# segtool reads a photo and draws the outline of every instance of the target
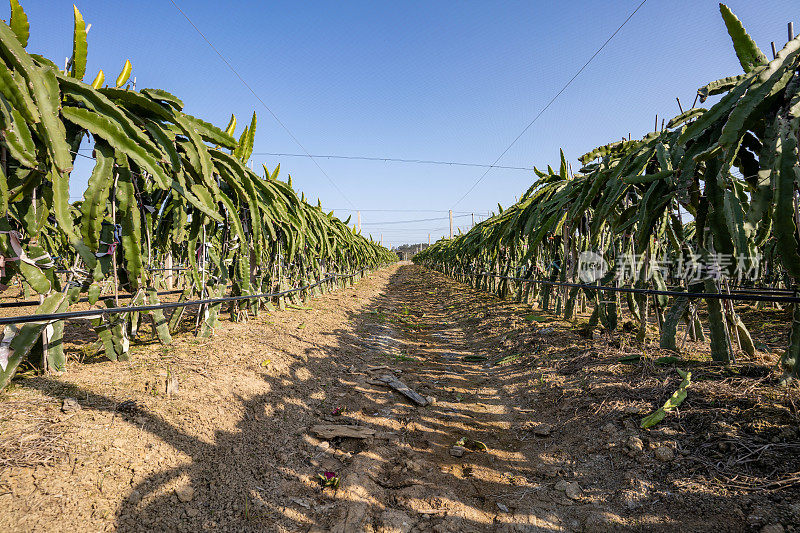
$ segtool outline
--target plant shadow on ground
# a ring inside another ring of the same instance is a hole
[[[105,413],[123,422],[116,427],[119,435],[135,442],[113,443],[127,455],[110,466],[110,512],[117,530],[251,530],[418,531],[707,530],[735,531],[774,522],[792,523],[790,504],[799,495],[796,487],[757,492],[713,479],[740,468],[754,484],[778,464],[768,483],[800,469],[791,435],[780,436],[793,421],[769,385],[746,377],[724,375],[696,385],[679,413],[649,432],[638,429],[638,419],[670,396],[680,380],[671,368],[620,365],[618,350],[607,350],[606,339],[584,340],[559,320],[551,334],[518,318],[531,307],[498,300],[417,266],[403,266],[376,274],[369,298],[355,301],[359,286],[311,301],[315,312],[292,310],[274,315],[281,325],[267,327],[257,318],[246,324],[223,324],[212,344],[222,349],[204,368],[186,354],[195,339],[177,339],[172,368],[190,368],[176,404],[121,387],[102,393],[53,377],[26,378],[18,385],[55,398],[76,397],[86,412]],[[308,428],[318,423],[357,424],[373,428],[377,435],[366,440],[332,439],[326,445],[311,435]],[[434,404],[418,408],[372,379],[380,373],[399,371],[398,376],[418,392],[437,398]],[[464,355],[486,355],[491,361],[518,352],[526,355],[506,366],[465,362]],[[488,451],[467,450],[462,458],[451,456],[451,449],[461,438],[486,444]],[[323,471],[333,471],[340,479],[339,489],[322,488],[314,478]],[[653,456],[658,448],[669,447],[675,457],[661,462]],[[580,492],[568,498],[563,482],[576,483]],[[325,317],[337,311],[342,316],[328,323]],[[81,473],[73,459],[72,475]],[[132,397],[138,406],[121,403]]]

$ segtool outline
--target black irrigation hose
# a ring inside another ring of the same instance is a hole
[[[37,301],[22,301],[18,302],[12,302],[0,303],[0,309],[26,307],[37,306],[41,303]],[[184,292],[182,289],[176,290],[157,292],[158,296],[170,295],[175,294],[180,294]],[[116,297],[115,295],[105,295],[98,297],[98,300],[103,300],[112,299]],[[131,298],[135,296],[135,294],[126,294],[117,295],[121,298]],[[87,302],[89,301],[88,297],[78,299],[76,303]]]
[[[779,288],[765,287],[747,287],[741,288],[734,286],[730,286],[730,293],[743,294],[750,294],[773,293],[792,295],[796,294],[796,290]],[[506,277],[493,274],[485,273],[481,275],[490,275],[507,279],[531,281],[536,281],[525,278]],[[683,294],[681,291],[672,291]],[[556,283],[554,282],[546,282],[549,283]]]
[[[38,306],[41,303],[37,301],[23,301],[19,302],[12,302],[0,303],[0,309],[15,308]],[[181,289],[176,290],[157,292],[157,296],[163,296],[167,295],[180,294],[185,292]],[[105,300],[118,297],[114,295],[103,295],[98,298],[98,300]],[[129,293],[118,295],[119,298],[132,298],[136,294]],[[75,302],[78,303],[84,303],[90,300],[87,298],[81,298]],[[152,269],[155,270],[189,270],[185,268],[174,268],[172,269]],[[66,270],[62,272],[70,272]],[[61,271],[55,271],[58,273]]]
[[[172,268],[148,268],[144,270],[153,272],[160,271],[184,271],[190,269],[186,267],[176,267]],[[73,271],[69,269],[57,269],[54,273],[60,274],[69,273],[73,273]]]
[[[613,292],[631,293],[658,296],[667,296],[684,297],[692,299],[697,298],[708,298],[724,300],[758,301],[784,303],[800,303],[800,296],[775,296],[747,294],[705,293],[696,293],[672,291],[666,291],[651,289],[642,289],[623,287],[609,287],[567,282],[546,281],[498,275],[484,272],[476,275],[481,276],[490,276],[498,278],[545,285],[582,288],[586,289]],[[797,294],[794,290],[792,294]]]
[[[250,299],[281,297],[296,292],[313,288],[325,282],[338,278],[350,278],[367,269],[363,268],[353,273],[346,275],[333,274],[312,284],[275,293],[222,297],[154,305],[136,306],[79,311],[0,318],[0,326],[11,324],[20,324],[36,322],[46,322],[79,318],[94,317],[101,315],[107,315],[131,312],[142,312],[200,305],[220,303]]]

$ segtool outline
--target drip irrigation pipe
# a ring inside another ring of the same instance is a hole
[[[724,300],[757,301],[785,303],[800,303],[800,298],[795,291],[791,292],[796,296],[778,296],[751,294],[692,292],[666,291],[653,289],[647,289],[624,287],[613,287],[567,282],[562,282],[530,279],[493,274],[484,272],[476,275],[481,276],[489,276],[498,278],[530,283],[555,286],[584,288],[585,289],[613,292],[640,294],[656,296],[665,296],[684,297],[692,299],[699,298],[708,298]]]
[[[332,279],[353,277],[367,268],[362,269],[348,275],[332,274],[312,284],[275,293],[233,296],[170,303],[155,305],[133,306],[57,313],[29,315],[0,318],[0,326],[11,324],[40,323],[48,323],[54,321],[76,319],[99,318],[106,315],[134,312],[144,312],[200,305],[221,303],[233,301],[280,297],[293,293],[313,288]]]
[[[185,271],[190,269],[186,267],[175,267],[173,268],[146,268],[145,270],[153,272],[160,271]],[[60,274],[68,273],[72,273],[75,271],[68,269],[58,269],[54,272]]]
[[[38,301],[22,301],[18,302],[12,302],[0,303],[0,309],[15,308],[37,306],[41,303]],[[166,295],[179,294],[184,293],[183,289],[176,290],[157,292],[157,296],[162,296]],[[98,301],[110,299],[114,299],[115,295],[110,294],[108,295],[103,295],[98,297]],[[136,294],[120,294],[119,298],[133,298]],[[89,301],[87,296],[76,301],[76,303],[84,303]]]

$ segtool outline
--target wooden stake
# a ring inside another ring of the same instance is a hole
[[[777,54],[775,44],[773,40],[771,43],[771,47],[773,58],[774,60],[777,56]]]
[[[788,22],[787,32],[788,36],[788,41],[790,41],[794,39],[794,37],[793,22]]]
[[[682,114],[683,112],[682,106],[680,101],[679,97],[676,97],[677,105],[678,103],[680,113]]]

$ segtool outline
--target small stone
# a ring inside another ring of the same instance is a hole
[[[558,476],[562,469],[558,465],[546,464],[538,467],[537,472],[545,477],[550,478],[554,478]]]
[[[65,398],[63,401],[61,410],[66,413],[71,412],[82,410],[82,406],[78,403],[76,399],[72,398]]]
[[[408,471],[416,473],[421,473],[425,471],[425,468],[420,462],[412,460],[408,460],[404,462],[404,468]]]
[[[665,462],[669,462],[673,460],[675,455],[673,449],[667,446],[660,446],[655,449],[654,454],[655,458],[660,461]]]
[[[550,435],[552,431],[552,427],[550,424],[542,423],[536,425],[533,429],[533,433],[538,436],[543,437],[551,436]]]
[[[128,498],[129,502],[133,505],[137,505],[142,500],[142,496],[138,490],[132,490]]]
[[[504,512],[508,513],[509,512],[509,508],[505,505],[499,502],[496,503],[496,504],[498,508],[499,509]]]
[[[642,495],[635,490],[629,489],[624,489],[619,494],[619,500],[620,504],[629,510],[632,510],[641,506],[640,500],[642,499]]]
[[[616,426],[611,422],[607,422],[601,429],[604,433],[611,434],[615,434],[618,430]]]
[[[784,527],[780,524],[770,524],[765,526],[761,529],[761,533],[784,533]]]
[[[578,484],[574,482],[569,482],[565,490],[565,493],[568,498],[575,500],[580,499],[582,495],[582,490]]]
[[[641,439],[635,436],[631,436],[626,443],[628,447],[632,452],[637,453],[641,453],[643,450],[643,443]]]
[[[310,509],[311,508],[311,504],[307,499],[303,498],[290,498],[290,501],[306,509]]]
[[[437,400],[435,397],[431,396],[427,396],[425,397],[429,404],[432,405],[436,404]]]
[[[565,493],[568,498],[575,500],[580,498],[582,494],[582,491],[578,483],[573,482],[569,482],[565,480],[561,479],[556,483],[555,488],[557,490]]]
[[[190,508],[188,509],[187,510],[187,515],[191,518],[195,518],[199,516],[200,512],[198,509],[194,508]]]
[[[191,501],[194,495],[194,490],[191,486],[185,485],[187,486],[180,487],[175,490],[177,496],[180,501],[185,503]]]
[[[465,453],[466,449],[464,447],[460,446],[453,446],[450,450],[450,455],[456,457],[462,457]]]
[[[316,446],[316,451],[319,452],[324,452],[330,449],[330,443],[327,441],[322,441],[321,443]]]

